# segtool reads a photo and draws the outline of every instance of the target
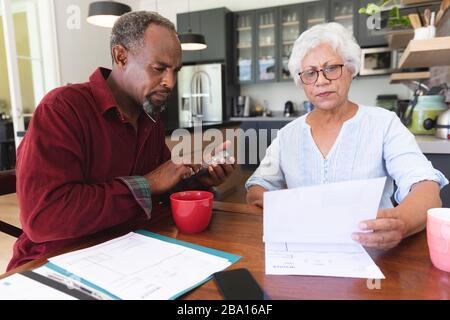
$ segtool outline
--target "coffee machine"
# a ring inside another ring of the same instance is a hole
[[[234,105],[233,116],[238,117],[249,117],[250,115],[250,97],[248,96],[239,96],[235,98]]]

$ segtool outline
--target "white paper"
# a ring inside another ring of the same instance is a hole
[[[124,236],[96,246],[62,255],[49,259],[54,264],[106,290],[112,294],[122,299],[168,299],[206,279],[214,273],[222,270],[232,264],[229,260],[176,244],[171,243],[135,233],[130,233]]]
[[[20,274],[14,274],[6,278],[0,280],[0,300],[76,300],[76,298],[34,280]]]
[[[361,245],[350,239],[353,232],[362,232],[357,225],[362,221],[375,219],[386,180],[386,177],[373,179],[360,180],[275,191],[264,193],[264,241],[266,245],[266,274],[314,275],[365,278],[377,279],[385,277]]]
[[[265,243],[265,250],[266,274],[277,275],[303,275],[320,276],[343,277],[374,279],[384,279],[384,275],[361,245],[355,243],[351,244],[318,244],[278,243]]]

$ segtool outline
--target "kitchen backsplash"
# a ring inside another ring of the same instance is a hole
[[[293,81],[291,82],[285,82],[257,84],[245,85],[241,85],[241,95],[247,95],[251,97],[253,106],[257,103],[264,107],[266,100],[269,110],[274,111],[283,111],[285,102],[289,100],[294,103],[296,110],[301,110],[303,101],[307,99],[302,89],[296,87]],[[354,79],[350,89],[349,97],[353,102],[365,105],[372,106],[376,105],[376,99],[377,95],[390,94],[396,94],[399,99],[410,99],[412,92],[408,88],[400,84],[389,84],[389,76],[372,76],[370,77],[359,77]]]

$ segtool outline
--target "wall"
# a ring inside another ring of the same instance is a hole
[[[285,101],[290,100],[298,105],[306,99],[302,90],[295,87],[294,82],[285,82],[281,83],[260,84],[244,85],[241,86],[241,94],[251,96],[255,102],[262,103],[267,100],[270,110],[279,111],[283,110]],[[389,85],[389,76],[377,76],[375,77],[362,77],[356,78],[353,82],[350,93],[350,97],[354,102],[369,105],[375,105],[376,96],[380,94],[396,94],[402,99],[409,99],[411,91],[401,84],[393,85]],[[213,1],[195,0],[190,0],[190,11],[202,10],[220,7],[226,7],[232,11],[237,11],[290,4],[302,2],[307,2],[300,0],[249,0],[245,1],[239,0],[217,0]],[[157,3],[158,12],[172,21],[176,23],[176,13],[188,12],[188,4],[187,0],[159,0]],[[155,10],[157,2],[153,1],[141,0],[140,10]]]
[[[90,75],[98,66],[111,67],[111,61],[109,49],[109,40],[111,29],[90,25],[86,20],[88,13],[88,7],[92,0],[55,0],[54,3],[56,19],[56,24],[58,47],[60,63],[61,82],[62,84],[83,82],[87,81]],[[80,23],[79,28],[72,28],[73,24],[70,24],[70,19],[73,15],[69,9],[71,5],[77,6],[80,10]],[[120,0],[120,2],[128,4],[135,10],[139,9],[138,5],[140,1],[136,0]]]
[[[86,81],[94,69],[99,66],[111,67],[109,48],[109,41],[110,29],[93,26],[86,22],[88,7],[91,0],[58,0],[54,2],[55,6],[58,44],[60,61],[61,80],[62,84]],[[262,103],[266,99],[273,110],[282,110],[285,101],[290,100],[299,103],[305,99],[302,92],[295,88],[292,83],[274,83],[270,84],[263,84],[242,86],[242,94],[250,95]],[[351,91],[351,96],[356,102],[371,105],[375,104],[376,94],[397,93],[401,98],[408,98],[410,91],[401,85],[389,85],[387,76],[355,79]],[[190,11],[194,11],[220,7],[224,6],[233,11],[237,11],[251,9],[297,3],[302,1],[296,0],[249,0],[245,1],[239,0],[217,0],[213,1],[197,0],[190,0]],[[188,0],[160,0],[156,1],[140,0],[120,0],[120,2],[126,3],[136,10],[153,10],[157,8],[159,13],[176,23],[176,13],[188,12]],[[71,4],[76,4],[81,10],[81,23],[79,29],[69,29],[66,24],[70,14],[66,11]]]

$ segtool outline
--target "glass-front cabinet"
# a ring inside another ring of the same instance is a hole
[[[288,63],[292,50],[295,41],[303,30],[303,19],[301,7],[302,6],[296,5],[295,6],[281,7],[279,10],[279,18],[280,42],[279,51],[280,63],[279,70],[280,68],[279,77],[280,81],[292,80],[288,67]]]
[[[341,24],[342,25],[356,36],[356,32],[357,28],[355,21],[356,21],[355,17],[356,13],[356,4],[355,0],[331,0],[330,3],[331,8],[330,9],[331,20]]]
[[[316,1],[314,2],[309,2],[304,4],[304,11],[307,13],[305,14],[306,30],[318,24],[324,23],[329,21],[329,8],[328,1]]]
[[[251,12],[244,12],[242,13],[238,13],[235,20],[236,22],[236,28],[237,32],[236,37],[236,44],[237,76],[239,83],[254,82],[254,74],[253,70],[254,58],[253,50],[254,40],[254,17],[255,15]]]
[[[277,65],[276,61],[277,53],[277,18],[276,9],[271,10],[259,10],[256,14],[256,30],[257,34],[256,59],[256,82],[275,81],[277,74]]]

